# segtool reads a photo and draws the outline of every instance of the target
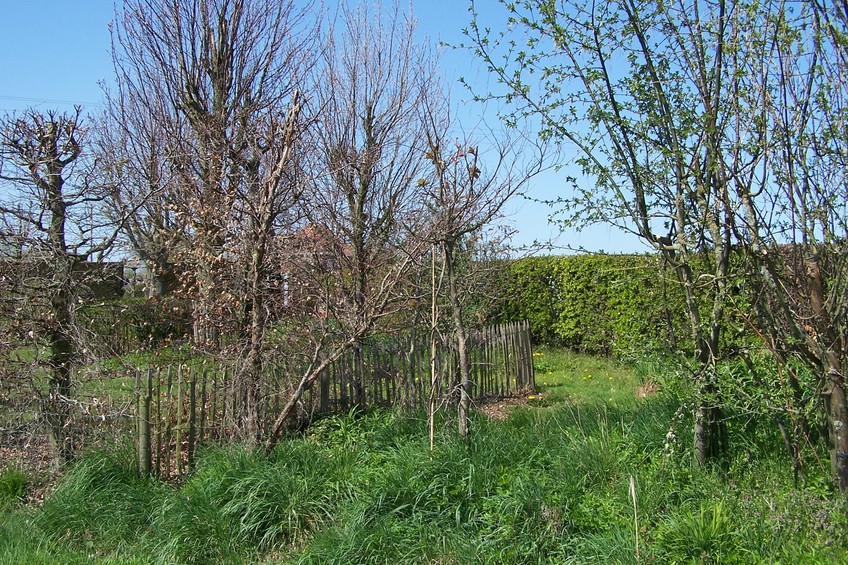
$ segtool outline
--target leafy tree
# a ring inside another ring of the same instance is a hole
[[[502,3],[510,30],[497,36],[480,26],[476,13],[468,32],[471,48],[507,88],[501,95],[511,105],[510,121],[532,117],[541,123],[543,136],[577,149],[576,163],[595,186],[578,187],[560,201],[573,223],[605,221],[637,235],[674,268],[685,297],[697,361],[696,458],[702,464],[719,453],[724,435],[717,367],[728,354],[721,346],[729,318],[742,319],[763,337],[762,345],[783,364],[800,360],[819,375],[818,386],[826,395],[834,475],[841,489],[848,489],[848,440],[843,372],[844,360],[845,201],[844,180],[845,15],[841,8],[808,1],[790,6],[784,1],[756,3],[722,0],[660,2],[629,0],[603,4],[528,1]],[[790,398],[797,403],[810,394],[796,378]],[[734,295],[742,288],[751,292],[737,305]],[[706,260],[707,269],[696,275],[695,263]],[[737,249],[745,260],[731,261]],[[792,408],[781,416],[792,420]]]
[[[751,110],[737,128],[741,148],[736,154],[750,154],[759,160],[753,182],[734,186],[744,216],[737,236],[749,265],[748,278],[753,282],[754,314],[742,317],[762,335],[765,346],[786,370],[794,410],[784,418],[786,428],[792,428],[795,446],[789,446],[797,470],[801,463],[797,455],[811,431],[805,418],[793,415],[807,398],[823,395],[823,413],[828,423],[833,475],[841,491],[848,490],[848,410],[845,379],[848,300],[848,262],[844,245],[848,237],[846,175],[846,75],[848,68],[845,46],[846,15],[842,8],[808,1],[796,6],[781,1],[764,4],[759,15],[768,32],[754,34],[749,46],[757,55],[756,61],[738,81],[735,103]],[[791,367],[799,362],[817,375],[814,390],[804,384]]]
[[[604,220],[638,236],[668,261],[684,291],[697,367],[692,376],[699,392],[695,430],[695,458],[702,464],[722,453],[726,434],[723,414],[716,400],[716,363],[724,356],[720,349],[722,321],[726,312],[733,209],[727,198],[728,182],[716,166],[723,158],[723,125],[733,114],[733,107],[721,104],[730,72],[726,58],[739,55],[730,39],[748,24],[741,6],[724,2],[668,3],[625,0],[603,4],[572,2],[503,2],[511,30],[495,36],[479,25],[477,14],[467,32],[473,50],[507,88],[502,96],[512,107],[509,122],[533,116],[541,123],[543,137],[565,142],[577,149],[576,163],[595,186],[575,189],[560,201],[574,226]],[[692,263],[703,254],[711,259],[705,279],[696,278]]]

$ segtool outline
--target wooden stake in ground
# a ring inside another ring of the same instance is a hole
[[[634,476],[630,475],[630,492],[633,503],[634,513],[634,522],[635,544],[635,557],[637,562],[640,561],[639,538],[638,516],[637,511],[637,501]]]

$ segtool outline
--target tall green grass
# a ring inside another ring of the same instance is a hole
[[[439,412],[435,450],[429,451],[425,416],[385,411],[346,414],[317,421],[307,433],[285,440],[269,458],[240,447],[204,449],[193,474],[180,484],[165,484],[135,476],[131,449],[90,454],[79,461],[40,508],[11,507],[1,512],[0,563],[151,563],[637,563],[663,563],[848,563],[848,521],[843,497],[831,492],[822,473],[809,468],[807,485],[795,486],[778,442],[765,431],[750,435],[746,426],[731,427],[737,445],[726,467],[696,469],[685,446],[690,419],[674,396],[662,392],[638,399],[636,389],[652,376],[623,365],[544,349],[536,359],[540,402],[514,409],[503,422],[475,413],[468,444],[456,438],[452,413]],[[631,477],[636,489],[636,520],[630,488]]]

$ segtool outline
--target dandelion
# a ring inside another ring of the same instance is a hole
[[[526,398],[529,400],[533,400],[537,397],[533,395],[530,395]]]

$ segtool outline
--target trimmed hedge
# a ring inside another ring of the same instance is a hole
[[[689,326],[684,307],[683,295],[671,271],[664,269],[659,258],[652,255],[583,255],[530,257],[509,263],[509,279],[506,301],[496,314],[502,320],[529,319],[535,342],[568,347],[576,351],[605,355],[628,355],[648,349],[691,348]]]

